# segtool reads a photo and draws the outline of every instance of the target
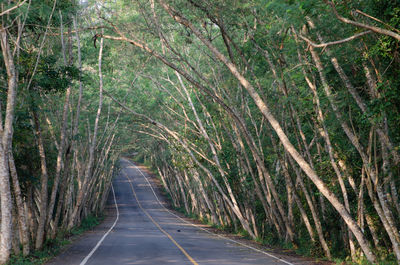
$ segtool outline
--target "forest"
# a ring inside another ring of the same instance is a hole
[[[68,235],[86,219],[102,215],[120,157],[129,156],[152,169],[158,176],[174,207],[185,214],[223,230],[239,234],[263,244],[292,249],[303,255],[352,264],[400,264],[400,78],[400,0],[134,0],[0,0],[0,112],[0,195],[1,203],[0,264],[9,264],[14,256],[28,257],[54,240]]]

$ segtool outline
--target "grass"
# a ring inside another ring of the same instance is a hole
[[[379,265],[394,265],[398,264],[395,255],[392,253],[375,253],[378,257],[379,261],[374,264]],[[353,262],[349,256],[345,259],[334,259],[335,264],[342,265],[342,264],[351,265],[370,265],[372,264],[368,261],[366,259],[363,255]]]
[[[98,216],[93,215],[89,215],[87,218],[83,219],[80,226],[74,228],[68,232],[60,232],[55,239],[47,239],[44,244],[43,249],[31,252],[31,254],[24,258],[21,253],[21,255],[12,255],[8,264],[11,265],[38,265],[43,264],[60,253],[64,248],[66,246],[72,243],[71,237],[79,235],[87,231],[92,229],[99,224],[105,218],[102,215]]]
[[[79,235],[86,231],[90,230],[99,224],[104,218],[104,216],[103,215],[97,216],[93,215],[89,215],[87,218],[83,219],[80,226],[72,229],[71,232],[72,235]]]
[[[57,255],[61,251],[63,247],[71,243],[68,239],[57,238],[45,241],[43,249],[32,252],[29,256],[25,257],[21,255],[12,255],[10,260],[8,264],[17,265],[37,265],[42,264],[49,260],[53,257]]]

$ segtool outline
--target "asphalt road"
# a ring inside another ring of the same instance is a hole
[[[239,244],[230,240],[205,231],[168,211],[159,200],[156,189],[146,174],[128,160],[122,158],[121,163],[122,168],[121,173],[113,180],[113,186],[115,193],[115,202],[112,191],[108,203],[106,220],[92,232],[86,234],[74,243],[63,253],[47,264],[54,265],[75,264],[100,265],[141,264],[185,264],[189,265],[198,264],[213,264],[217,265],[232,264],[294,264],[298,262],[281,260],[273,254],[263,253]]]

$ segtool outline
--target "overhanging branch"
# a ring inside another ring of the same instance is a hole
[[[317,44],[312,41],[309,39],[301,35],[299,37],[305,41],[310,45],[316,48],[324,48],[328,46],[340,44],[351,41],[355,39],[370,33],[373,31],[369,30],[354,35],[350,37],[341,40],[330,42]]]

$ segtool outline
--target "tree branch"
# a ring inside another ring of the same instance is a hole
[[[339,20],[347,24],[350,24],[359,27],[371,30],[371,31],[384,35],[390,36],[400,41],[400,35],[392,31],[391,31],[377,27],[366,24],[360,23],[346,18],[341,16],[336,9],[335,5],[330,1],[326,0],[324,0],[324,2],[331,6],[334,14]]]
[[[383,24],[388,27],[397,32],[400,33],[400,31],[392,26],[386,23],[379,19],[372,16],[361,11],[357,9],[356,11],[355,9],[355,12],[367,17],[376,21]]]
[[[24,4],[27,0],[25,0],[21,2],[15,6],[2,12],[1,14],[0,12],[0,17],[6,14],[7,14],[13,10],[18,8]]]
[[[298,36],[312,46],[316,48],[324,48],[328,46],[340,44],[347,42],[348,42],[355,39],[370,33],[373,31],[369,30],[354,35],[352,36],[341,40],[324,43],[317,44],[312,41],[309,39],[301,35]]]
[[[74,30],[73,30],[69,33],[76,33],[88,30],[106,29],[112,30],[111,28],[104,26],[94,26],[92,27],[87,27]],[[61,31],[60,33],[48,33],[49,36],[57,36],[61,35]],[[68,35],[68,32],[63,32],[63,34]]]

